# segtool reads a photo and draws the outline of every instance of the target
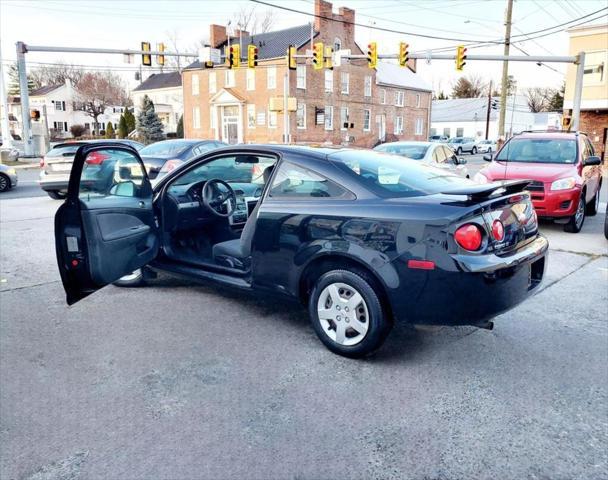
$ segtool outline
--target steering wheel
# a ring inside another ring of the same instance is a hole
[[[229,184],[219,179],[210,179],[205,184],[201,193],[203,205],[215,215],[221,217],[229,217],[233,214],[236,207],[236,194]]]

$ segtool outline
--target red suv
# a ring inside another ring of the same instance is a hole
[[[586,134],[579,132],[549,132],[524,132],[509,139],[493,158],[490,154],[484,155],[484,160],[491,161],[490,165],[481,170],[475,177],[476,182],[483,183],[509,179],[528,179],[533,180],[527,188],[531,194],[533,204],[539,217],[556,220],[564,224],[564,231],[575,233],[581,231],[586,215],[595,215],[598,209],[600,188],[602,183],[601,166],[601,159],[595,155],[593,147]]]

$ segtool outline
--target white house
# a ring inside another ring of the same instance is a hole
[[[431,122],[431,135],[445,135],[449,137],[464,137],[485,138],[486,124],[488,108],[488,98],[471,98],[440,100],[432,101]],[[507,104],[505,124],[505,132],[508,137],[521,131],[533,129],[535,125],[535,119],[527,104],[526,97],[519,95],[507,97]],[[490,108],[489,132],[488,139],[498,139],[499,110]],[[500,97],[493,97],[491,101],[498,106],[500,102]]]
[[[163,124],[165,134],[175,133],[179,119],[183,113],[183,100],[182,79],[180,71],[167,73],[153,74],[133,90],[131,94],[136,114],[140,110],[144,96],[146,95],[151,99],[154,104],[156,112]]]

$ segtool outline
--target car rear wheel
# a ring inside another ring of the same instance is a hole
[[[57,200],[65,199],[66,198],[66,194],[62,192],[58,191],[47,191],[47,195],[48,194],[50,198]]]
[[[137,269],[129,274],[122,277],[118,280],[112,284],[119,287],[133,288],[142,286],[146,283],[144,274],[143,269]]]
[[[489,147],[488,146],[487,153],[491,153],[490,154],[492,153],[492,149],[493,148]]]
[[[471,153],[473,155],[477,154],[477,148],[475,147],[473,147]]]
[[[382,345],[391,328],[391,324],[381,305],[378,293],[373,286],[373,282],[362,272],[356,272],[341,270],[333,270],[324,274],[317,280],[309,299],[309,314],[315,332],[328,349],[337,354],[352,358],[361,358],[374,352]]]
[[[460,147],[458,147],[456,153],[457,155],[461,155],[462,153],[462,148]]]
[[[0,192],[4,192],[9,190],[11,187],[11,182],[8,176],[0,173]]]
[[[599,200],[601,184],[596,193],[589,204],[586,205],[586,215],[588,216],[592,216],[596,215],[599,209]]]
[[[581,230],[585,220],[585,216],[586,208],[584,197],[584,192],[582,192],[580,196],[576,212],[564,226],[564,231],[571,233],[577,233]]]

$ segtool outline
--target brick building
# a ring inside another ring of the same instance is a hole
[[[206,68],[197,61],[183,71],[185,137],[191,138],[214,138],[230,143],[262,143],[283,142],[284,115],[269,109],[272,97],[283,97],[285,76],[288,77],[288,96],[297,98],[297,110],[288,115],[290,139],[291,143],[321,143],[344,144],[370,147],[383,140],[426,140],[428,136],[432,89],[415,72],[415,63],[403,69],[394,64],[380,62],[377,69],[369,69],[365,59],[346,61],[332,70],[314,70],[310,59],[298,59],[297,70],[288,71],[285,56],[288,45],[296,45],[299,56],[311,52],[311,34],[314,42],[321,42],[338,50],[348,49],[354,54],[365,53],[354,41],[355,10],[342,7],[336,15],[332,10],[332,4],[323,0],[315,0],[315,23],[277,31],[254,35],[237,31],[228,39],[225,27],[216,25],[210,26],[210,45],[223,51],[229,43],[241,43],[241,57],[246,57],[247,45],[252,43],[259,47],[258,68],[248,69],[245,65],[238,69],[228,70],[224,65]]]

